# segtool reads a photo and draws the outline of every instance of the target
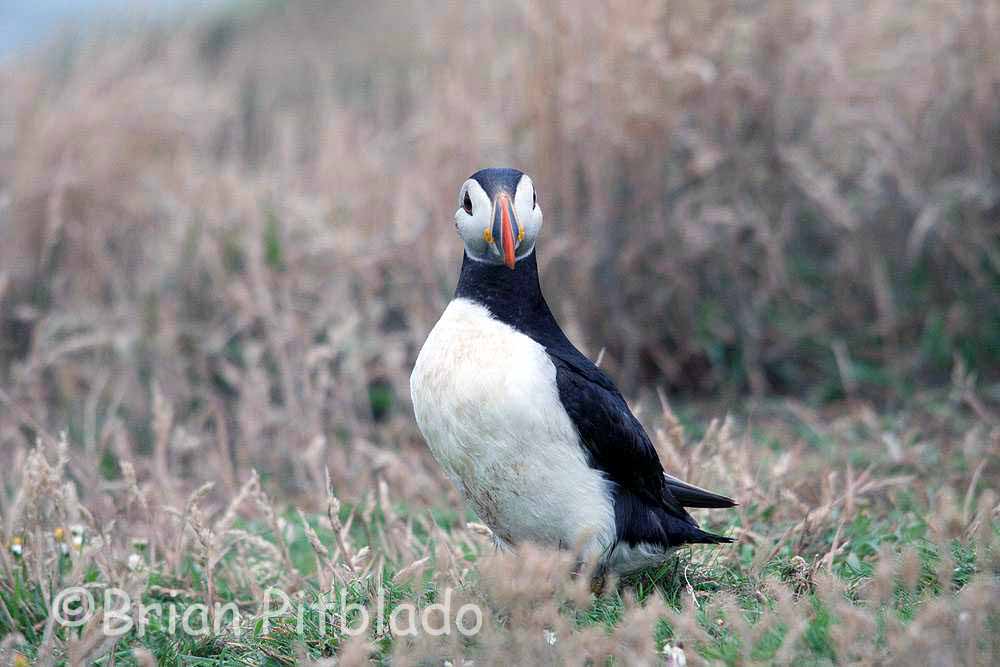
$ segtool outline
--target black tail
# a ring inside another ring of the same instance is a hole
[[[618,541],[633,545],[642,543],[672,547],[696,543],[711,544],[730,543],[732,539],[704,531],[699,528],[695,519],[682,509],[678,512],[663,505],[654,505],[630,491],[619,489],[615,502],[615,517]]]
[[[699,508],[726,508],[735,506],[737,504],[731,499],[690,484],[668,474],[664,473],[667,487],[682,507]]]
[[[687,537],[687,543],[693,543],[712,544],[731,543],[735,540],[731,538],[710,533],[709,533],[700,529],[693,529]]]

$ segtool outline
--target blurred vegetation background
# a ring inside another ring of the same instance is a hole
[[[27,401],[47,427],[86,422],[87,396],[115,387],[114,404],[148,424],[155,386],[171,397],[183,397],[182,416],[224,414],[233,439],[254,439],[236,412],[249,408],[261,433],[289,425],[303,433],[329,433],[409,413],[407,379],[414,355],[452,292],[462,252],[451,223],[457,186],[485,165],[510,164],[533,174],[546,215],[540,257],[547,295],[575,341],[607,367],[628,395],[658,385],[676,396],[788,395],[814,403],[859,398],[896,403],[923,387],[946,384],[954,368],[977,375],[995,399],[1000,371],[1000,60],[1000,5],[995,1],[747,2],[590,2],[585,6],[528,0],[502,4],[273,2],[237,3],[136,28],[121,24],[64,35],[29,56],[9,57],[0,72],[0,377],[15,401]]]
[[[368,664],[368,644],[316,629],[309,636],[253,631],[241,642],[152,634],[103,646],[52,628],[48,595],[61,584],[114,584],[153,600],[184,590],[188,600],[258,599],[265,584],[313,593],[335,583],[363,604],[376,590],[429,603],[447,585],[487,600],[490,614],[477,663],[524,664],[561,654],[570,665],[618,654],[627,665],[675,640],[687,642],[689,664],[719,664],[968,663],[1000,652],[996,605],[1000,451],[1000,0],[598,0],[487,2],[143,2],[157,10],[145,21],[123,11],[0,58],[0,546],[0,661],[13,646],[39,664],[112,654],[117,664],[172,664],[194,656],[235,664],[290,664],[337,655],[338,665]],[[459,185],[487,165],[512,165],[532,174],[546,216],[538,253],[547,297],[573,341],[608,370],[637,410],[669,471],[738,499],[739,509],[698,518],[738,541],[731,548],[694,550],[606,599],[565,606],[543,555],[528,551],[491,560],[492,543],[432,459],[413,421],[407,380],[418,350],[453,293],[463,250],[452,225]],[[461,655],[465,649],[371,637],[397,665]]]

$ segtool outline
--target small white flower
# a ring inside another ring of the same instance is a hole
[[[675,647],[668,643],[664,645],[662,653],[666,656],[666,665],[669,667],[686,667],[686,656],[683,649],[680,645],[676,646]]]
[[[133,552],[129,555],[128,560],[128,568],[133,571],[137,570],[143,565],[143,560],[141,555]]]
[[[75,524],[70,527],[70,531],[72,538],[72,545],[79,551],[82,547],[84,539],[85,530],[83,526],[79,524]]]
[[[22,541],[20,537],[15,537],[10,545],[10,550],[12,555],[19,558],[23,552],[23,546]]]
[[[556,633],[553,631],[546,628],[543,632],[544,639],[547,644],[551,646],[555,645],[558,640]]]

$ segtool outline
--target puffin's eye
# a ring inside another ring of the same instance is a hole
[[[463,207],[465,211],[468,215],[472,215],[472,204],[470,196],[468,192],[466,192],[464,198],[463,203]]]

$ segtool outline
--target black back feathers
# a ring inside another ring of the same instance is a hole
[[[532,252],[517,263],[513,271],[502,265],[486,264],[465,256],[455,297],[472,300],[488,308],[494,317],[533,339],[545,348],[556,370],[556,379],[560,400],[577,431],[591,467],[601,471],[614,486],[617,540],[633,545],[642,542],[672,547],[687,543],[714,543],[732,540],[702,531],[684,507],[728,507],[734,504],[731,500],[665,475],[656,451],[644,430],[609,377],[573,346],[555,320],[541,292],[538,276],[536,253]],[[516,170],[485,170],[484,181],[501,188],[500,179],[516,188],[512,173],[520,175]]]

